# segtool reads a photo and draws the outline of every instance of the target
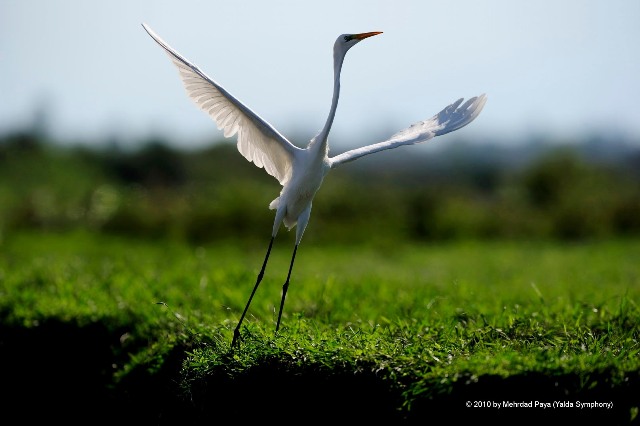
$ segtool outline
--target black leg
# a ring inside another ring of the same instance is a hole
[[[285,302],[286,294],[288,289],[289,283],[290,278],[294,262],[298,246],[296,243],[293,253],[288,273],[286,281],[283,286],[282,291],[282,295],[279,312],[276,328],[276,334],[278,331],[281,319],[283,308]]]
[[[232,347],[235,347],[239,341],[240,335],[240,330],[241,324],[248,310],[249,306],[256,291],[259,285],[262,280],[270,253],[274,240],[275,236],[272,236],[266,254],[262,267],[259,273],[257,278],[256,283],[250,296],[244,310],[238,323],[234,331],[234,334],[232,342]]]

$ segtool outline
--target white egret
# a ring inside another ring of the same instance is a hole
[[[165,51],[177,68],[187,93],[200,109],[207,113],[224,133],[225,138],[237,135],[237,148],[243,156],[278,180],[282,187],[279,196],[270,203],[269,208],[276,211],[270,242],[260,271],[253,289],[234,332],[232,347],[239,341],[241,325],[256,291],[263,277],[275,237],[282,223],[289,229],[297,225],[295,243],[286,280],[283,286],[276,328],[276,334],[279,329],[283,309],[297,250],[309,220],[313,199],[325,176],[331,169],[366,155],[401,146],[421,143],[461,128],[475,119],[481,111],[487,99],[484,94],[471,98],[464,103],[462,98],[451,104],[429,119],[417,123],[391,136],[388,140],[348,151],[333,157],[329,156],[328,136],[336,113],[340,88],[340,75],[343,61],[348,50],[364,39],[377,35],[382,32],[369,32],[357,34],[342,34],[336,40],[333,48],[334,74],[333,95],[328,117],[323,128],[308,144],[304,149],[294,145],[267,122],[233,96],[229,92],[171,47],[143,23],[144,29]]]

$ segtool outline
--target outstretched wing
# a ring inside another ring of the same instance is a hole
[[[427,120],[416,123],[409,127],[395,134],[389,139],[382,142],[351,150],[336,156],[329,159],[330,165],[333,168],[340,164],[352,161],[363,156],[384,150],[390,149],[405,145],[410,145],[425,142],[434,137],[454,131],[463,127],[471,122],[479,115],[485,104],[487,99],[486,94],[481,95],[470,99],[463,104],[462,98],[453,103],[431,118]]]
[[[182,56],[165,42],[144,23],[142,25],[147,32],[166,52],[176,67],[189,97],[195,102],[198,107],[211,116],[219,129],[224,130],[224,137],[231,137],[237,133],[237,147],[242,155],[257,166],[262,167],[284,186],[291,177],[294,153],[300,149],[291,143],[268,123],[235,98],[221,86],[206,75],[197,67]]]

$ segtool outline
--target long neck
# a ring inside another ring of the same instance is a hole
[[[316,143],[320,143],[323,150],[328,153],[328,137],[336,112],[338,103],[340,88],[340,76],[342,64],[344,59],[344,55],[334,57],[334,83],[332,100],[330,110],[325,124],[323,128],[314,140]]]

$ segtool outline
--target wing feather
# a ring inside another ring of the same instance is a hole
[[[187,94],[196,104],[199,108],[209,115],[227,138],[237,135],[237,148],[242,155],[257,166],[265,169],[269,174],[277,179],[283,186],[290,180],[295,152],[301,150],[290,142],[268,123],[234,97],[221,86],[202,72],[199,68],[187,60],[165,42],[145,24],[142,24],[147,33],[163,48],[177,68]]]
[[[388,140],[371,145],[351,150],[333,157],[328,160],[332,168],[343,163],[349,162],[366,155],[393,148],[425,142],[433,138],[459,129],[465,126],[475,119],[481,112],[487,100],[486,94],[471,98],[462,105],[462,98],[451,104],[429,119],[416,123],[409,127],[394,134]]]

